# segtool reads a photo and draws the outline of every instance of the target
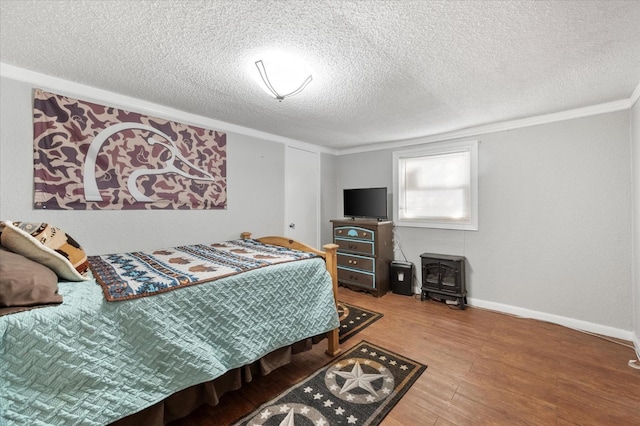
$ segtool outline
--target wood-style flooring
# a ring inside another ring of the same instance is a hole
[[[628,367],[628,361],[636,358],[633,349],[604,339],[550,323],[516,317],[471,307],[461,311],[438,302],[389,293],[381,298],[339,287],[339,300],[381,313],[385,316],[341,345],[347,349],[364,339],[427,365],[427,369],[384,420],[382,425],[591,425],[640,425],[640,371]],[[296,355],[292,363],[264,377],[260,377],[240,390],[223,395],[220,406],[212,407],[204,406],[188,417],[175,422],[172,426],[227,425],[306,377],[330,360],[324,353],[326,342],[322,342],[311,351]]]

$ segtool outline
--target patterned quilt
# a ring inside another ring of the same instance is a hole
[[[263,244],[255,240],[243,239],[208,245],[199,244],[149,251],[92,256],[88,258],[91,269],[96,280],[103,288],[105,298],[109,301],[125,300],[142,297],[215,280],[235,274],[275,264],[318,257],[314,254],[272,245]]]
[[[64,300],[63,304],[0,317],[0,425],[105,425],[154,404],[181,389],[219,377],[228,370],[253,362],[267,353],[309,336],[320,334],[339,326],[333,295],[331,280],[321,257],[305,260],[277,264],[151,297],[144,297],[112,304],[104,299],[102,289],[95,281],[59,283],[59,290]]]

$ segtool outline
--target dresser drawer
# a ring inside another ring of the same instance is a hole
[[[337,262],[338,266],[344,266],[342,267],[357,269],[373,273],[375,272],[374,267],[374,258],[350,255],[346,254],[338,253],[337,258]]]
[[[334,227],[334,237],[345,238],[350,238],[368,241],[374,241],[374,232],[368,229],[360,227],[352,226],[342,226],[340,227]]]
[[[339,246],[338,251],[362,254],[369,255],[375,255],[374,244],[373,242],[354,240],[349,239],[335,238],[334,241]]]
[[[371,289],[375,288],[375,282],[374,275],[345,269],[338,267],[337,269],[338,277],[338,281],[342,283],[349,284],[353,284]]]

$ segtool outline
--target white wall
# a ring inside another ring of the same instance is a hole
[[[636,349],[640,354],[640,101],[636,98],[635,104],[631,110],[631,129],[633,180],[634,200],[632,217],[633,225],[633,254],[632,258],[634,298],[634,325],[633,327],[634,333],[633,337]],[[639,92],[640,84],[635,93]]]
[[[3,77],[0,81],[0,220],[47,222],[63,228],[80,243],[90,255],[174,246],[182,244],[218,241],[239,238],[241,231],[250,231],[257,235],[282,235],[284,211],[284,144],[227,131],[227,166],[228,206],[226,210],[156,211],[103,211],[33,210],[33,168],[32,93],[33,85]],[[134,112],[156,115],[153,111],[147,111],[142,106]],[[55,92],[56,88],[41,87]],[[82,93],[73,95],[82,99]]]
[[[468,300],[473,305],[539,318],[600,333],[630,339],[633,326],[632,286],[630,261],[631,251],[631,177],[628,110],[589,117],[487,134],[479,136],[479,232],[396,227],[396,235],[407,258],[419,268],[420,254],[426,252],[466,255],[469,267]],[[370,186],[386,186],[392,191],[392,149],[344,155],[338,158],[338,192],[347,187]],[[396,259],[403,258],[396,249]],[[335,214],[340,217],[339,205]]]

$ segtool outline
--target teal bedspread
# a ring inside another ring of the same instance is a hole
[[[113,303],[105,301],[100,287],[95,281],[59,283],[59,290],[64,300],[63,304],[0,317],[0,425],[103,425],[144,409],[187,387],[214,379],[231,369],[253,362],[273,350],[338,327],[339,323],[333,297],[331,281],[322,259],[316,258],[262,268],[155,296]]]

